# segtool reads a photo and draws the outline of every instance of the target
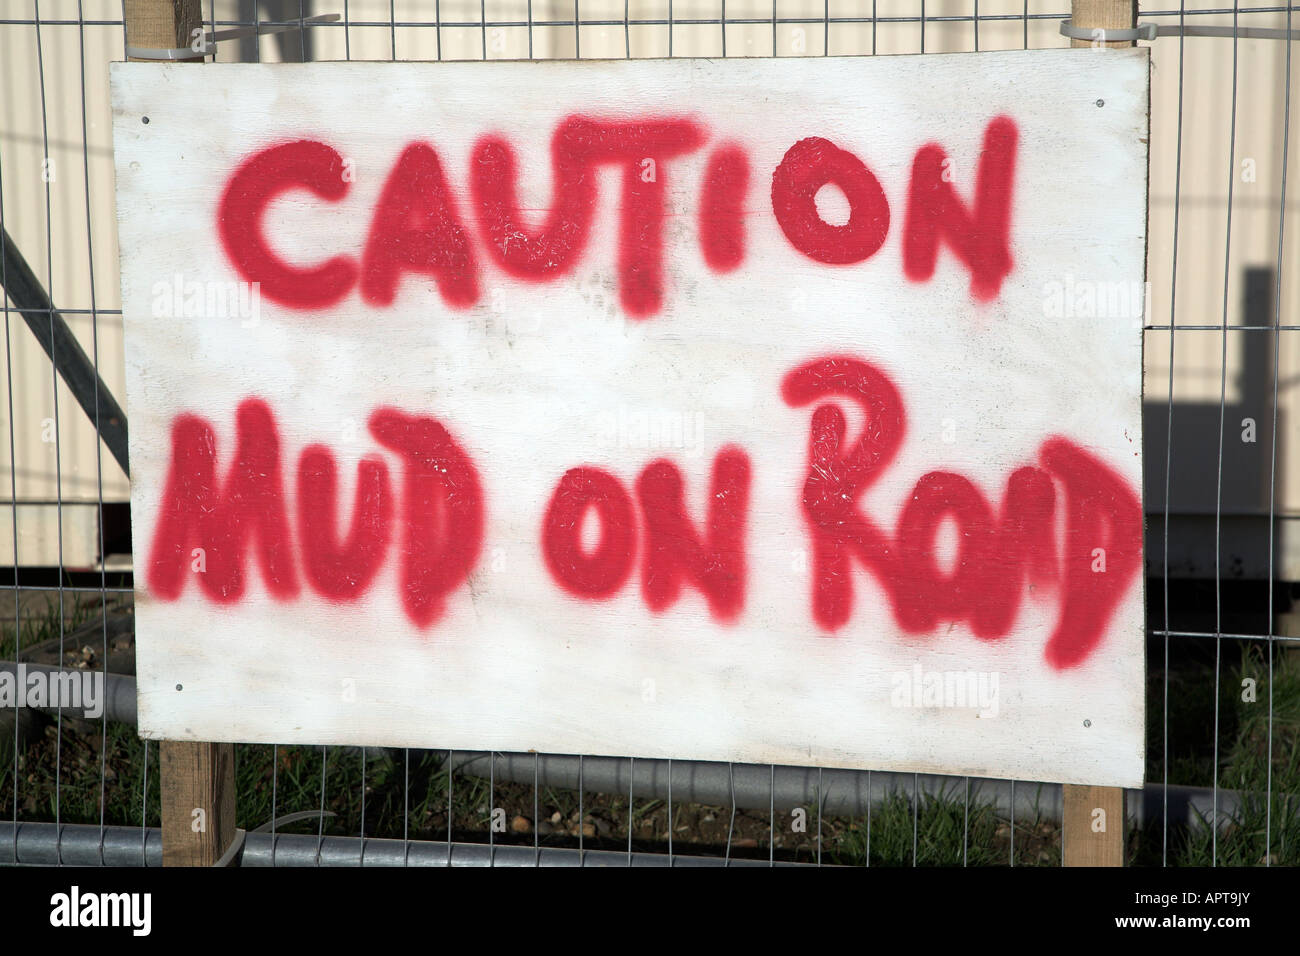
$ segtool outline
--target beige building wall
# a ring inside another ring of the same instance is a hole
[[[1271,326],[1273,315],[1244,316],[1244,276],[1249,268],[1276,269],[1282,204],[1287,42],[1243,39],[1232,39],[1167,37],[1153,42],[1148,325],[1178,325],[1171,371],[1168,329],[1146,332],[1148,428],[1163,433],[1166,399],[1175,398],[1172,510],[1213,514],[1219,496],[1219,407],[1225,401],[1222,507],[1225,515],[1268,514],[1272,453],[1274,333],[1235,330],[1248,321]],[[4,223],[120,401],[123,397],[123,360],[113,205],[113,178],[106,64],[124,57],[121,0],[6,0],[0,19],[41,23],[0,23],[0,198]],[[390,0],[302,0],[304,14],[346,13],[349,24],[313,28],[309,38],[310,59],[461,59],[529,57],[549,57],[668,56],[671,12],[673,56],[721,56],[725,37],[717,24],[721,3],[700,0],[627,0],[631,17],[666,21],[624,28],[624,0],[580,0],[583,21],[605,21],[573,29],[575,1],[486,0],[487,19],[519,24],[481,28],[479,0],[393,0],[397,23],[442,21],[444,28],[390,26]],[[91,566],[98,558],[94,502],[129,500],[129,482],[105,449],[100,455],[92,426],[64,386],[53,382],[50,363],[16,311],[6,313],[6,355],[0,366],[0,400],[13,405],[0,416],[0,498],[19,500],[19,563],[59,564],[59,542],[47,503],[64,501],[63,565]],[[772,24],[773,2],[727,0],[729,24],[724,53],[733,56],[820,56],[912,53],[1019,48],[1065,47],[1057,28],[1066,4],[1031,3],[1026,24],[1024,0],[927,0],[926,18],[982,16],[1002,20],[963,21],[888,22],[921,14],[921,0],[777,0],[777,15],[808,22]],[[1290,466],[1289,432],[1300,419],[1300,333],[1300,329],[1279,334],[1276,510],[1300,517],[1300,468]],[[1281,323],[1300,326],[1300,223],[1296,219],[1300,150],[1291,148],[1280,302]],[[302,57],[300,41],[290,34],[243,44],[246,55],[269,61]],[[254,0],[203,0],[204,18],[227,22],[250,14]],[[259,7],[263,21],[298,16],[299,0],[264,0]],[[12,563],[14,521],[0,515],[0,566]],[[1292,127],[1300,109],[1300,56],[1291,57]],[[1241,25],[1281,27],[1285,13],[1241,14]],[[1232,25],[1231,15],[1187,17],[1195,25]],[[241,43],[222,43],[218,60],[240,60]],[[1255,421],[1255,443],[1242,441],[1247,417]],[[1148,495],[1148,511],[1162,511],[1164,497]],[[825,17],[870,19],[885,22],[825,22]],[[1177,197],[1177,261],[1173,254]]]

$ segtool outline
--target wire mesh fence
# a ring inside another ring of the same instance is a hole
[[[1300,620],[1291,609],[1300,571],[1300,469],[1290,468],[1289,421],[1300,371],[1296,242],[1287,243],[1293,43],[1274,38],[1163,36],[1152,44],[1153,66],[1144,426],[1148,645],[1148,788],[1128,794],[1129,860],[1146,864],[1293,864],[1297,861],[1300,709]],[[127,422],[112,397],[122,395],[123,357],[113,210],[107,63],[125,56],[123,9],[115,0],[8,0],[0,16],[0,222],[5,234],[5,441],[8,505],[0,661],[121,677],[105,714],[5,712],[0,735],[0,861],[157,865],[160,860],[157,748],[135,737],[127,462],[110,437]],[[858,865],[1055,865],[1061,862],[1061,788],[1029,782],[555,755],[239,745],[235,772],[244,865],[843,863]],[[203,0],[209,29],[253,32],[215,45],[216,62],[876,55],[1065,47],[1058,27],[1070,11],[1026,0],[717,0],[433,0]],[[1292,29],[1292,4],[1141,10],[1138,19],[1168,26]],[[59,376],[77,346],[94,374],[88,391]]]

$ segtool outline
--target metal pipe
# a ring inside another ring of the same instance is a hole
[[[81,866],[162,866],[161,830],[114,826],[101,828],[95,825],[58,825],[51,823],[20,823],[0,822],[0,865],[54,865],[59,864]]]
[[[0,672],[14,674],[19,683],[17,688],[19,700],[15,702],[15,706],[26,706],[20,702],[24,691],[22,674],[28,675],[37,671],[56,676],[50,679],[51,685],[65,674],[79,681],[87,674],[102,676],[104,680],[102,708],[102,716],[109,721],[133,725],[137,724],[137,708],[136,683],[134,676],[37,664],[26,662],[0,661]],[[52,705],[32,708],[43,712],[55,714],[62,710],[65,715],[86,719],[98,719],[100,715],[88,716],[83,701],[80,707]],[[7,709],[4,700],[0,697],[0,710]]]
[[[768,860],[743,859],[639,853],[616,851],[560,848],[454,843],[437,842],[329,836],[321,838],[312,835],[247,832],[239,865],[242,867],[297,867],[414,866],[418,867],[477,866],[528,867],[612,866],[661,867],[769,866]],[[107,827],[42,823],[21,823],[16,826],[0,822],[0,865],[12,865],[143,866],[156,867],[162,864],[161,830],[157,828]]]
[[[820,779],[822,812],[828,816],[865,816],[868,804],[877,805],[895,793],[911,799],[917,787],[921,794],[963,801],[969,781],[970,801],[991,804],[999,815],[1009,819],[1012,809],[1010,781],[935,775],[794,767],[758,765],[596,757],[581,758],[582,786],[587,791],[626,794],[631,789],[635,797],[665,799],[669,796],[669,768],[671,764],[672,796],[675,802],[730,806],[733,792],[737,808],[766,809],[773,803],[781,810],[816,808]],[[534,780],[534,754],[497,754],[490,769],[488,753],[455,752],[455,768],[473,776],[488,777],[491,768],[496,779],[528,784]],[[1062,819],[1062,785],[1021,781],[1015,788],[1015,819]],[[1169,822],[1197,826],[1215,817],[1212,789],[1172,785],[1168,789]],[[579,789],[579,758],[570,756],[536,755],[536,769],[538,785],[569,789]],[[1165,789],[1159,784],[1148,784],[1143,790],[1126,790],[1126,818],[1137,825],[1164,818]],[[1225,826],[1240,808],[1241,798],[1235,790],[1218,790],[1218,818]],[[1286,798],[1292,807],[1300,807],[1300,799]]]

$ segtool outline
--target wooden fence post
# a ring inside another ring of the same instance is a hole
[[[1064,785],[1062,823],[1062,857],[1064,866],[1123,866],[1125,842],[1124,792],[1122,788]],[[1136,0],[1071,0],[1071,25],[1088,29],[1130,29],[1136,25]],[[1134,46],[1134,41],[1103,41],[1105,47],[1119,48]],[[1095,42],[1087,39],[1072,39],[1071,47],[1091,47]]]
[[[211,866],[221,858],[235,836],[234,745],[197,742],[162,741],[160,747],[160,776],[164,866]],[[124,0],[124,15],[128,47],[179,50],[192,46],[194,29],[202,29],[201,0]],[[174,57],[187,62],[202,62],[201,54]]]
[[[1088,29],[1130,29],[1135,26],[1137,13],[1136,0],[1071,0],[1071,25]],[[1104,42],[1104,46],[1112,48],[1132,47],[1136,44],[1130,40]],[[1093,41],[1086,39],[1072,39],[1071,46],[1076,48],[1093,46]]]
[[[160,773],[163,855],[163,866],[210,866],[220,860],[235,836],[235,794],[233,745],[198,742],[163,741],[160,746]]]
[[[123,0],[126,35],[126,42],[129,47],[161,49],[179,49],[191,46],[194,29],[202,28],[201,0]],[[203,56],[196,54],[191,58],[177,58],[187,61],[201,62]]]
[[[1073,785],[1064,785],[1062,820],[1063,866],[1123,866],[1125,839],[1124,792],[1122,788]]]

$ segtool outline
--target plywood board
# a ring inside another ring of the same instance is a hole
[[[1126,786],[1142,781],[1144,705],[1140,411],[1148,69],[1145,51],[1081,50],[917,57],[637,62],[114,66],[112,80],[131,446],[141,732],[149,737],[585,753],[905,770]]]

